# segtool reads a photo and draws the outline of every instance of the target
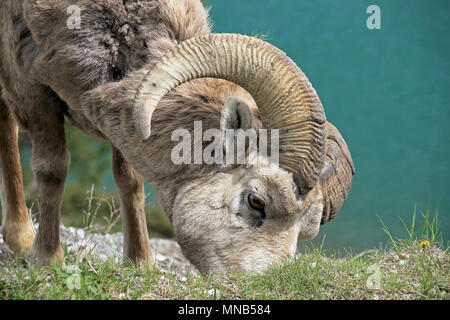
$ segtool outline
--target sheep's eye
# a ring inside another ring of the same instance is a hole
[[[249,194],[248,197],[248,201],[250,206],[254,209],[258,211],[262,211],[264,209],[265,205],[264,201],[258,197],[253,194]]]

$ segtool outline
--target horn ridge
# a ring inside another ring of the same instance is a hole
[[[263,126],[268,129],[289,128],[291,136],[297,127],[301,138],[298,142],[293,138],[284,140],[280,131],[280,141],[293,144],[291,150],[285,154],[280,150],[280,163],[284,169],[293,172],[297,184],[302,192],[311,189],[317,181],[322,167],[325,149],[325,116],[319,97],[307,78],[297,65],[281,50],[268,43],[256,38],[235,34],[208,34],[189,39],[181,43],[171,52],[166,55],[151,69],[145,75],[136,92],[133,119],[138,132],[145,140],[150,134],[151,116],[159,101],[166,93],[183,83],[194,79],[207,77],[224,79],[233,82],[247,90],[253,97],[258,107]],[[286,162],[283,158],[289,158]]]

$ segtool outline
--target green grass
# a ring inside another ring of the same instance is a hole
[[[418,229],[416,224],[417,216],[417,207],[415,207],[410,225],[409,226],[400,218],[408,237],[401,239],[395,239],[388,228],[380,217],[378,216],[380,222],[383,230],[387,235],[391,248],[397,251],[403,246],[411,245],[415,241],[428,241],[433,246],[445,247],[448,248],[449,244],[444,245],[442,232],[440,231],[439,214],[439,209],[437,206],[432,217],[431,212],[431,204],[429,203],[425,211],[419,213],[423,220],[422,227]]]
[[[0,275],[0,299],[208,299],[400,299],[449,299],[449,275],[450,261],[447,246],[443,246],[438,226],[437,210],[432,218],[429,210],[420,214],[423,221],[422,227],[417,226],[417,213],[413,214],[411,225],[404,224],[408,234],[407,239],[395,239],[381,220],[391,243],[384,249],[371,250],[355,255],[350,252],[343,254],[326,254],[321,246],[312,246],[303,254],[280,265],[271,267],[265,273],[252,275],[237,273],[213,277],[189,274],[184,277],[117,263],[112,259],[104,263],[94,263],[87,260],[75,261],[73,257],[65,256],[65,266],[58,264],[39,269],[33,266],[25,267],[18,263],[14,263],[4,266]],[[78,268],[79,289],[70,286],[74,281],[74,275],[69,268]]]

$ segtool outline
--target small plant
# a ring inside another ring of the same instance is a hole
[[[431,205],[429,203],[425,211],[419,213],[423,220],[422,228],[418,227],[416,223],[417,213],[417,206],[415,206],[411,222],[412,223],[408,226],[403,219],[400,219],[407,233],[408,237],[404,239],[395,239],[379,215],[377,216],[382,226],[382,228],[388,237],[391,246],[398,252],[403,246],[411,245],[414,243],[420,242],[420,247],[435,246],[444,247],[442,231],[440,231],[439,214],[438,206],[436,208],[432,217],[431,214]],[[447,243],[446,247],[448,247]]]
[[[113,228],[118,222],[120,218],[120,206],[117,206],[115,200],[112,196],[108,197],[103,194],[99,196],[94,195],[94,186],[93,184],[88,192],[87,203],[87,210],[83,209],[83,223],[85,231],[89,233],[97,232],[101,231],[106,234],[110,233]],[[103,216],[103,225],[101,226],[95,223],[97,220],[98,213],[102,206],[106,206],[107,210],[106,209],[107,214]]]

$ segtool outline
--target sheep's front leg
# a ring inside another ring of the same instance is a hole
[[[63,115],[49,107],[46,113],[36,120],[30,129],[30,133],[33,145],[32,156],[32,167],[38,187],[38,191],[40,203],[40,211],[39,228],[30,255],[30,259],[38,265],[45,265],[49,264],[51,260],[62,260],[62,253],[59,230],[60,224],[60,213],[64,189],[64,184],[67,176],[70,163],[70,155],[66,146]]]
[[[147,229],[145,213],[144,209],[145,205],[145,201],[144,182],[142,177],[131,167],[118,150],[113,147],[113,170],[116,183],[119,191],[121,202],[121,212],[123,228],[124,244],[124,258],[134,263],[146,263],[151,267],[155,267],[155,261],[152,253]]]
[[[32,246],[35,235],[28,212],[25,201],[18,143],[18,129],[17,124],[10,111],[0,97],[0,194],[2,205],[2,232],[4,239],[17,257],[26,258]]]

